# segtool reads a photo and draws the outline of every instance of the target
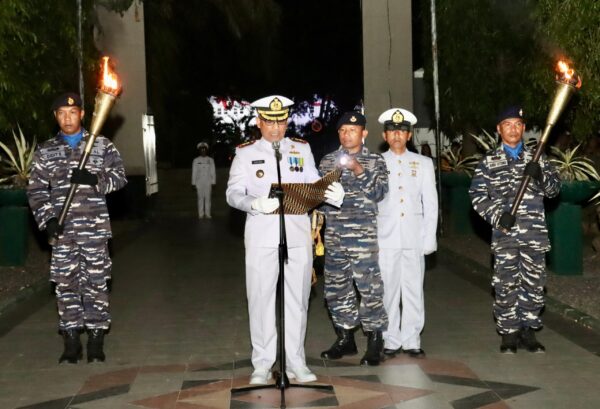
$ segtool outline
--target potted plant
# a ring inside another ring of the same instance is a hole
[[[548,255],[549,268],[557,274],[566,275],[580,275],[583,271],[583,244],[582,211],[581,204],[594,195],[600,187],[600,176],[595,169],[591,160],[578,154],[580,144],[575,147],[562,151],[555,147],[551,147],[551,155],[550,160],[558,170],[561,180],[561,192],[557,199],[549,202],[548,223],[548,229],[552,247]]]
[[[0,178],[1,187],[0,192],[0,265],[24,265],[27,254],[27,247],[29,227],[29,212],[25,190],[29,178],[31,165],[36,146],[35,138],[30,145],[25,138],[19,126],[18,130],[19,136],[13,131],[13,136],[15,149],[14,153],[6,144],[0,142],[0,170],[4,176]]]
[[[444,215],[445,227],[451,232],[459,234],[469,233],[473,232],[472,219],[475,218],[468,192],[472,175],[481,157],[481,154],[470,155],[465,157],[462,153],[462,144],[458,141],[454,141],[450,146],[445,148],[441,153],[441,172],[442,198],[442,208]]]

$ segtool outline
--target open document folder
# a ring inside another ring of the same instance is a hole
[[[284,192],[284,213],[287,214],[301,215],[316,207],[325,200],[325,192],[330,184],[339,180],[341,175],[341,169],[337,169],[328,173],[323,177],[315,182],[311,183],[283,183],[282,188]],[[275,190],[278,184],[272,184],[269,197],[275,197]],[[278,214],[280,209],[276,209],[272,214]]]

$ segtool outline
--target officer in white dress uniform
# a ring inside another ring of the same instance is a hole
[[[420,345],[420,334],[424,325],[424,303],[423,286],[425,266],[424,256],[437,250],[436,234],[438,215],[438,203],[433,162],[430,158],[408,151],[406,146],[412,135],[412,128],[418,119],[410,112],[400,108],[392,108],[381,114],[378,120],[384,127],[383,137],[391,148],[383,154],[389,173],[389,193],[378,205],[378,228],[379,260],[384,286],[384,305],[389,317],[388,329],[383,334],[385,355],[393,356],[402,351],[415,358],[423,358],[425,354]]]
[[[238,146],[231,166],[226,196],[228,204],[247,213],[245,228],[245,245],[246,281],[252,349],[252,362],[254,369],[249,384],[267,384],[271,376],[271,368],[277,358],[277,340],[275,305],[278,275],[279,217],[276,211],[279,206],[278,198],[269,198],[271,184],[277,183],[277,173],[274,142],[279,143],[280,163],[282,183],[309,183],[318,180],[319,176],[309,144],[305,140],[285,137],[290,107],[294,102],[283,96],[276,95],[259,99],[251,104],[257,109],[257,125],[261,132],[262,138]],[[304,346],[311,281],[312,259],[312,245],[309,216],[305,215],[285,215],[287,244],[289,261],[284,266],[285,285],[285,339],[287,374],[289,378],[302,382],[314,381],[317,377],[306,367]],[[344,192],[340,184],[335,181],[328,189],[326,196],[330,203],[341,204]]]
[[[211,217],[211,189],[212,185],[216,184],[216,176],[214,160],[208,155],[208,144],[204,142],[200,142],[197,146],[200,152],[200,156],[196,157],[193,161],[192,168],[192,185],[196,187],[198,204],[198,217],[202,218],[205,216],[210,219]]]

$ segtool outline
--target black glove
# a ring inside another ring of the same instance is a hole
[[[541,168],[538,162],[528,162],[525,167],[524,171],[524,175],[529,176],[533,179],[539,183],[541,183],[543,179],[543,176]]]
[[[49,219],[46,223],[46,233],[48,237],[49,238],[56,237],[61,234],[63,233],[64,227],[64,226],[59,225],[58,221],[59,220],[55,217]]]
[[[94,186],[98,184],[98,179],[96,175],[92,173],[85,169],[81,170],[77,168],[72,168],[72,175],[70,180],[71,184],[75,184],[84,185]]]
[[[510,212],[504,212],[501,216],[499,222],[499,226],[504,229],[506,230],[510,230],[514,225],[517,217],[513,216]]]

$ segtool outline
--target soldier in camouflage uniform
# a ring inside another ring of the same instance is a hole
[[[105,137],[98,136],[93,147],[85,169],[80,171],[77,167],[88,135],[81,125],[84,114],[80,97],[72,92],[57,97],[52,107],[60,129],[56,137],[40,144],[34,155],[31,174],[27,191],[30,206],[39,228],[46,231],[49,237],[58,236],[58,241],[53,247],[49,279],[56,284],[56,293],[59,318],[59,330],[63,335],[65,349],[58,362],[76,363],[82,356],[80,333],[86,328],[88,332],[87,357],[89,362],[106,360],[103,350],[104,333],[110,326],[109,304],[107,282],[110,277],[111,262],[106,244],[111,235],[110,223],[104,195],[121,188],[127,183],[121,158],[115,146]],[[63,226],[59,225],[57,219],[71,184],[79,184]]]
[[[329,350],[323,352],[321,356],[326,359],[338,359],[345,355],[357,354],[353,331],[360,323],[368,337],[368,348],[360,364],[378,365],[382,357],[383,342],[382,333],[387,327],[387,316],[383,303],[383,284],[378,262],[377,217],[377,203],[383,199],[388,190],[388,175],[385,162],[381,155],[370,153],[362,143],[367,134],[364,116],[356,112],[347,112],[339,120],[337,126],[341,145],[340,149],[325,156],[320,163],[319,170],[324,174],[340,166],[343,170],[340,180],[345,192],[344,202],[340,208],[324,206],[326,218],[325,243],[326,250],[325,265],[325,296],[338,338]],[[360,306],[354,288],[354,282],[360,294]]]
[[[502,353],[515,353],[519,344],[531,352],[545,352],[544,346],[536,340],[534,331],[540,329],[542,324],[539,314],[544,305],[545,265],[545,254],[550,248],[545,220],[543,197],[554,197],[559,193],[560,181],[556,170],[543,155],[538,163],[531,162],[532,154],[524,144],[522,139],[525,128],[522,110],[518,107],[511,107],[499,114],[497,129],[502,141],[501,146],[485,155],[475,171],[469,191],[474,209],[493,227],[492,248],[494,256],[494,271],[492,284],[495,292],[494,314],[498,331],[502,338],[500,349]],[[509,212],[524,174],[532,178],[514,218]]]

